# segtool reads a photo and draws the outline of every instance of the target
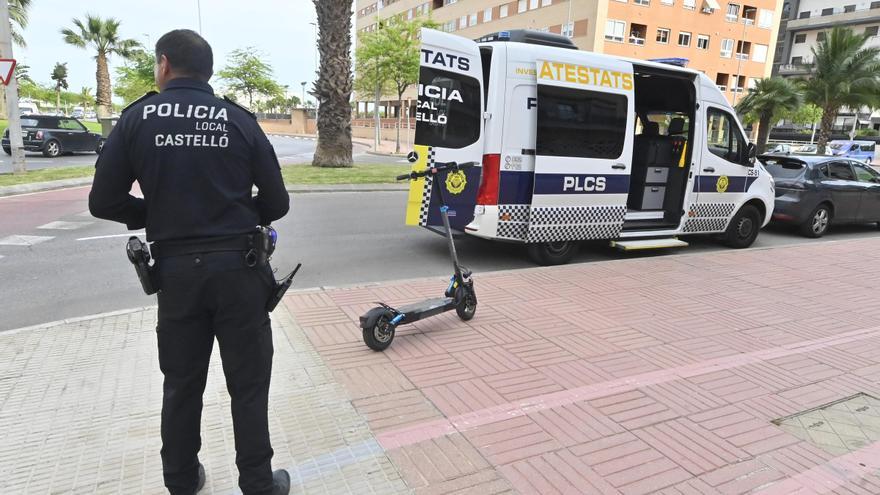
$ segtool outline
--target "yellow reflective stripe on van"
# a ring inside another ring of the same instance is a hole
[[[537,78],[543,80],[565,82],[575,84],[595,86],[629,91],[633,91],[633,73],[624,72],[561,62],[547,61],[541,61]]]
[[[409,189],[406,213],[406,225],[415,226],[419,226],[423,207],[423,199],[425,195],[426,179],[422,177],[415,180],[410,180],[410,185]],[[430,151],[429,146],[423,145],[415,145],[414,150],[418,157],[417,161],[412,164],[411,170],[418,172],[425,170],[427,168],[428,158]]]
[[[685,166],[685,161],[687,149],[687,143],[685,140],[684,146],[683,144],[681,155],[678,166],[680,168],[684,168]]]

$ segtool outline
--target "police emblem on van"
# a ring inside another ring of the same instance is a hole
[[[729,178],[725,175],[721,175],[718,179],[716,183],[716,189],[718,193],[725,193],[729,185]]]
[[[449,172],[446,178],[445,183],[447,190],[453,194],[457,195],[464,191],[467,184],[466,174],[461,170]]]

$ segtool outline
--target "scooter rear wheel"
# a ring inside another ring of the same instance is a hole
[[[388,348],[391,344],[395,335],[396,325],[391,324],[391,318],[389,314],[384,314],[378,318],[373,326],[362,330],[364,343],[371,349],[375,351],[383,351]]]
[[[471,320],[475,314],[477,303],[476,297],[472,285],[463,285],[456,288],[456,292],[454,297],[457,302],[456,308],[456,312],[460,319],[464,321]]]

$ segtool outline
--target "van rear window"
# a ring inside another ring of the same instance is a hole
[[[480,86],[478,79],[464,75],[423,66],[420,70],[416,116],[415,144],[451,148],[463,148],[479,140],[482,122],[482,110]]]
[[[791,179],[800,177],[803,173],[805,169],[805,164],[797,161],[787,161],[765,160],[763,162],[766,169],[774,178],[781,179]]]
[[[539,85],[538,89],[536,154],[546,156],[556,156],[613,159],[621,156],[626,135],[627,111],[627,97],[623,95]]]

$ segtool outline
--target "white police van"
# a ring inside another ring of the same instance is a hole
[[[734,111],[712,80],[700,72],[666,64],[615,57],[577,50],[566,37],[531,31],[506,31],[474,41],[426,28],[422,33],[421,60],[413,170],[421,170],[436,162],[478,162],[481,166],[438,177],[446,189],[453,228],[482,238],[526,243],[531,257],[540,264],[563,264],[573,256],[581,239],[607,239],[621,249],[687,246],[678,235],[718,233],[731,248],[749,247],[772,214],[775,193],[772,178],[754,157],[754,146],[747,141]],[[428,178],[410,184],[406,223],[434,229],[442,224]]]

